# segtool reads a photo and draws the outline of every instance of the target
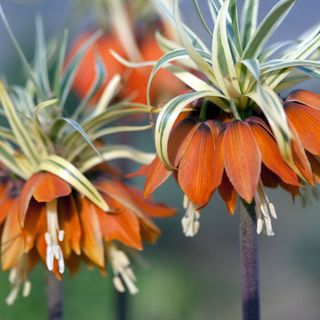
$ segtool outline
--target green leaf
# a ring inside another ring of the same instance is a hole
[[[88,116],[91,118],[97,116],[101,114],[106,111],[113,98],[116,96],[120,89],[121,79],[121,75],[117,74],[111,78],[109,81],[102,94],[94,110],[91,115]]]
[[[63,88],[61,95],[60,104],[62,108],[64,106],[72,86],[73,81],[85,55],[90,46],[102,35],[102,31],[98,29],[98,31],[91,35],[85,43],[80,47],[78,51],[75,55],[72,60],[67,66],[61,80],[61,88]]]
[[[99,150],[102,156],[100,157],[95,156],[88,159],[84,159],[80,167],[80,172],[85,172],[100,164],[104,162],[122,158],[125,159],[129,159],[133,161],[137,162],[141,164],[147,164],[151,163],[154,158],[154,153],[150,153],[142,152],[134,148],[124,145],[116,145],[112,146],[108,146],[100,149]]]
[[[72,120],[76,120],[81,116],[83,112],[90,102],[90,101],[102,86],[105,81],[106,77],[106,72],[104,64],[98,54],[94,57],[96,58],[95,63],[95,78],[91,86],[85,96],[75,110],[72,116]]]
[[[11,172],[15,174],[19,177],[23,179],[27,179],[30,174],[27,173],[22,170],[17,162],[15,157],[16,151],[12,149],[10,145],[0,141],[0,162]]]
[[[306,67],[309,68],[318,68],[320,67],[320,63],[319,61],[307,60],[301,60],[297,59],[293,60],[283,59],[275,59],[277,60],[272,60],[261,65],[261,75],[265,75],[273,71],[279,70],[283,70],[287,71],[288,68]]]
[[[80,134],[80,138],[81,136],[87,144],[88,145],[95,151],[97,155],[101,157],[100,153],[98,151],[94,145],[90,138],[83,128],[77,122],[72,119],[64,117],[63,116],[60,120],[70,125],[74,130]],[[64,155],[67,157],[74,149],[75,145],[64,145],[65,149]],[[82,139],[81,144],[83,141]]]
[[[268,14],[262,22],[245,48],[244,52],[242,56],[242,59],[254,58],[258,56],[263,46],[278,27],[281,23],[292,7],[296,0],[283,0],[278,2]]]
[[[63,69],[65,61],[66,52],[67,52],[68,35],[68,31],[66,30],[65,29],[63,36],[60,47],[56,64],[54,76],[53,87],[53,91],[56,97],[60,97],[62,87],[61,85],[61,81],[63,74]]]
[[[199,2],[198,0],[192,0],[197,13],[201,23],[205,29],[211,37],[213,36],[212,32],[208,26],[203,15],[200,7]]]
[[[257,91],[248,95],[258,106],[262,110],[265,115],[277,141],[280,150],[282,155],[286,160],[291,162],[292,158],[291,145],[290,141],[292,137],[292,135],[288,125],[286,114],[285,114],[282,103],[279,98],[277,94],[268,87],[260,85],[257,86]]]
[[[146,126],[120,126],[105,128],[98,131],[91,135],[90,138],[93,141],[107,135],[118,133],[132,132],[141,131],[153,128],[150,124]],[[78,146],[73,148],[72,152],[68,153],[67,160],[70,161],[74,160],[77,156],[82,155],[82,153],[88,146],[85,144],[81,144]],[[100,156],[99,154],[100,159],[102,156],[99,150]]]
[[[55,155],[51,155],[46,158],[39,166],[39,170],[46,171],[56,175],[68,183],[81,194],[85,196],[96,205],[104,211],[109,211],[110,209],[108,205],[97,190],[87,178],[72,164],[63,158]]]
[[[320,44],[320,33],[318,34],[314,34],[314,38],[309,38],[304,41],[296,48],[291,48],[291,52],[283,57],[283,59],[292,60],[302,60],[307,58],[319,48]],[[284,79],[290,74],[291,70],[290,70],[286,72],[279,72],[275,74],[271,77],[270,76],[266,82],[266,83],[270,88],[274,88],[278,86],[281,82]]]
[[[244,48],[249,42],[254,34],[256,30],[258,17],[259,0],[245,0],[243,7],[241,19],[241,41]]]
[[[44,93],[44,97],[47,98],[51,96],[51,91],[49,81],[48,73],[47,58],[47,53],[48,55],[45,39],[42,21],[40,16],[36,16],[36,39],[35,54],[34,63],[35,77],[36,75],[38,85],[41,87],[41,91]]]
[[[181,21],[179,9],[179,0],[175,0],[175,10],[174,15],[176,23],[177,31],[178,34],[181,42],[186,50],[189,56],[192,60],[207,77],[211,82],[215,83],[215,77],[213,73],[212,69],[209,64],[205,61],[199,53],[194,47],[189,38],[189,35],[185,32],[182,21]]]
[[[135,114],[150,113],[154,109],[150,106],[147,106],[139,104],[130,103],[124,103],[124,105],[119,104],[112,108],[110,107],[106,112],[99,115],[93,118],[87,120],[82,123],[81,126],[86,133],[90,134],[98,130],[102,127],[112,122],[120,119],[126,116]],[[73,132],[63,137],[63,144],[65,145],[67,144],[71,146],[76,142],[79,137],[79,132]]]
[[[231,50],[228,39],[227,26],[227,19],[228,11],[230,0],[226,0],[223,5],[218,15],[217,22],[214,29],[214,36],[212,42],[212,63],[215,76],[219,85],[225,96],[229,98],[237,98],[240,94],[240,89],[239,85],[238,78]]]
[[[39,161],[37,153],[37,149],[29,134],[28,130],[24,126],[16,111],[14,106],[5,88],[4,84],[0,81],[0,99],[4,109],[8,121],[13,133],[20,148],[23,152],[29,159],[32,165],[37,165]]]
[[[0,7],[0,16],[5,26],[6,30],[7,31],[11,41],[16,50],[21,61],[22,65],[25,70],[26,73],[37,89],[38,92],[41,97],[44,98],[44,96],[36,80],[35,75],[23,52],[16,38],[15,37],[13,32],[6,17],[4,13],[1,4]]]
[[[153,80],[158,72],[163,68],[164,68],[172,63],[172,62],[187,59],[189,58],[187,50],[183,49],[179,49],[172,51],[165,54],[156,62],[150,74],[147,87],[147,100],[148,104],[151,104],[150,93]],[[198,50],[194,50],[203,57],[207,63],[211,65],[211,63],[210,59],[211,59],[210,55],[205,52]]]

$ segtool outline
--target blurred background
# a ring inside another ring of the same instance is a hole
[[[129,305],[132,320],[202,320],[213,319],[232,320],[241,318],[238,215],[230,217],[218,196],[214,196],[209,206],[201,212],[201,225],[200,232],[194,239],[187,239],[182,234],[180,222],[183,213],[182,204],[182,194],[173,180],[163,186],[155,195],[156,199],[178,208],[179,213],[175,219],[157,221],[162,230],[162,236],[156,246],[147,246],[143,256],[149,267],[135,265],[140,293],[130,298]],[[262,319],[290,320],[294,319],[313,320],[319,319],[320,309],[320,238],[319,234],[320,222],[319,204],[314,200],[304,209],[299,198],[294,204],[290,196],[279,190],[267,190],[270,199],[276,207],[279,219],[273,222],[274,230],[276,234],[273,238],[259,236],[262,314]],[[91,12],[78,14],[78,0],[53,0],[14,1],[2,0],[1,4],[16,36],[27,56],[32,57],[34,42],[34,19],[36,14],[40,14],[43,19],[47,40],[60,34],[65,27],[70,29],[72,39],[79,31],[84,30],[94,24]],[[87,320],[114,319],[116,300],[116,295],[111,283],[111,277],[102,278],[98,272],[83,267],[80,273],[73,279],[66,273],[64,287],[65,319]],[[28,299],[19,298],[13,307],[6,306],[4,300],[9,291],[8,274],[0,273],[0,320],[23,319],[46,319],[46,272],[42,266],[36,268],[30,277],[33,285],[31,295]],[[320,4],[318,0],[298,0],[292,11],[271,41],[294,39],[306,29],[319,22],[319,14]],[[24,79],[21,65],[2,23],[0,21],[0,75],[7,79],[9,83],[21,83]],[[196,30],[205,37],[192,6],[192,0],[183,0],[182,6],[186,21]],[[152,150],[152,133],[136,134],[136,144]],[[261,2],[260,18],[278,1],[272,0]],[[320,92],[319,84],[307,83],[308,87]],[[144,179],[138,179],[134,182],[142,187]]]

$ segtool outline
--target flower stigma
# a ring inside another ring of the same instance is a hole
[[[47,267],[49,271],[53,271],[54,263],[55,258],[58,262],[58,269],[61,274],[64,272],[65,266],[63,255],[59,242],[62,242],[64,238],[64,231],[59,229],[58,219],[57,212],[57,199],[47,203],[47,212],[46,210],[47,218],[47,230],[48,230],[45,234],[45,240],[47,245],[46,256],[46,261]]]
[[[127,256],[124,252],[120,250],[114,245],[110,245],[107,250],[108,255],[110,260],[112,269],[114,274],[113,281],[114,287],[120,292],[126,292],[126,286],[130,294],[134,294],[138,293],[138,289],[135,284],[137,280],[133,271],[130,265],[130,262]]]
[[[186,211],[185,215],[182,219],[181,224],[182,222],[183,232],[186,237],[193,237],[198,233],[200,226],[199,217],[200,219],[200,213],[195,204],[185,195],[184,198],[183,202],[183,206]]]

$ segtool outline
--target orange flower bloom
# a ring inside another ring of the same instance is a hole
[[[301,174],[307,182],[313,185],[315,182],[319,183],[320,164],[318,157],[320,154],[320,104],[320,95],[307,90],[297,90],[290,94],[287,98],[284,106],[290,128],[294,136],[293,145],[293,154],[295,163]]]
[[[264,181],[270,187],[270,181],[263,176],[270,172],[274,175],[273,185],[281,185],[294,194],[300,185],[299,179],[296,174],[283,160],[276,142],[267,124],[258,117],[250,117],[243,121],[241,120],[228,121],[221,124],[213,120],[209,120],[202,122],[197,121],[194,117],[187,117],[176,125],[170,135],[168,147],[169,159],[176,169],[175,171],[167,169],[157,157],[149,166],[144,166],[137,172],[131,175],[146,175],[145,194],[146,198],[157,188],[173,173],[185,195],[184,206],[186,210],[186,214],[182,221],[184,233],[188,236],[192,236],[196,234],[199,228],[199,210],[207,204],[215,190],[218,190],[229,211],[233,214],[235,210],[237,194],[249,204],[255,199],[258,222],[258,234],[263,230],[269,235],[273,235],[271,224],[270,215],[276,218],[275,210],[263,190]]]
[[[133,95],[133,101],[137,103],[146,103],[146,91],[149,78],[152,68],[148,67],[129,70],[118,61],[114,57],[110,52],[111,49],[121,56],[127,58],[125,51],[118,37],[110,33],[104,35],[93,42],[83,57],[73,83],[73,89],[80,98],[84,98],[89,91],[93,84],[97,75],[96,64],[97,55],[100,58],[106,71],[106,80],[94,97],[92,101],[95,102],[99,99],[103,92],[105,87],[110,79],[117,74],[124,75],[124,87],[120,95],[121,97]],[[171,94],[177,94],[185,87],[168,71],[162,70],[156,77],[152,86],[151,95],[152,100],[161,97],[163,99]],[[152,32],[145,37],[139,47],[141,55],[144,61],[157,61],[163,54],[154,37]],[[77,38],[71,49],[67,61],[71,61],[80,48],[87,42],[92,33],[85,33]]]
[[[102,179],[96,182],[96,187],[110,207],[112,211],[104,212],[89,200],[76,192],[62,179],[50,173],[40,173],[33,174],[24,184],[20,179],[16,182],[4,180],[0,187],[1,195],[2,216],[0,220],[3,224],[1,239],[2,251],[1,257],[3,270],[11,269],[10,280],[14,288],[6,301],[12,305],[19,292],[19,287],[24,286],[23,294],[27,295],[30,290],[28,275],[40,257],[46,264],[48,269],[60,279],[66,265],[72,274],[77,271],[81,261],[104,270],[106,261],[110,261],[114,274],[114,285],[120,291],[124,291],[126,286],[131,293],[136,293],[135,278],[129,264],[128,258],[122,249],[118,248],[116,242],[120,243],[125,247],[141,250],[143,240],[153,244],[161,233],[153,223],[150,218],[170,216],[176,212],[172,209],[144,200],[138,190],[127,186],[117,180]]]

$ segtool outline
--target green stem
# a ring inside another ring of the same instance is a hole
[[[209,101],[205,101],[201,106],[200,113],[200,117],[199,115],[200,121],[204,122],[205,120],[206,122],[206,116],[208,107],[210,103]]]

